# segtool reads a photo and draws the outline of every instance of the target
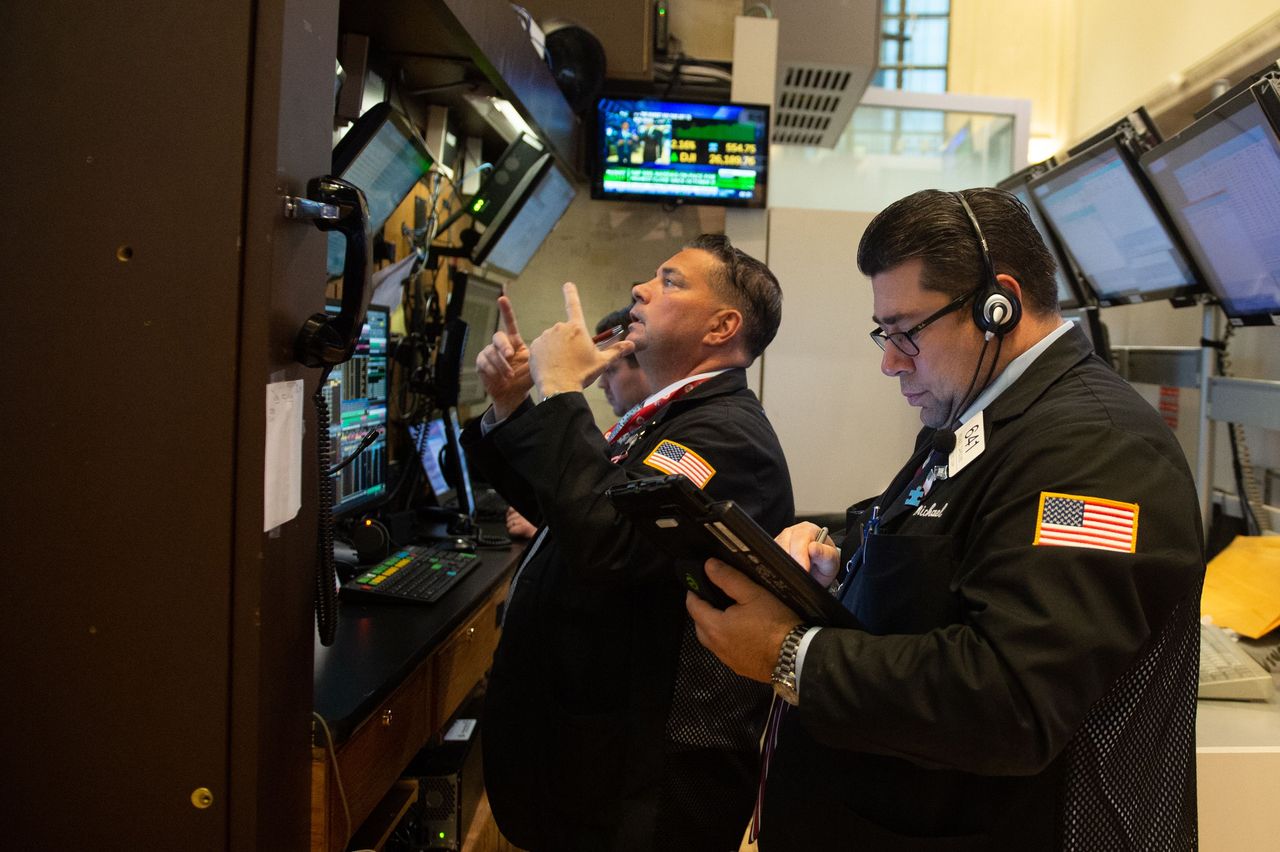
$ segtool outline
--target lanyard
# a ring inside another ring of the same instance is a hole
[[[662,397],[647,403],[638,404],[630,410],[616,423],[604,433],[605,440],[610,446],[633,443],[642,428],[668,405],[686,395],[708,379],[704,378],[694,380],[681,385]],[[617,462],[622,456],[616,456],[613,460]]]

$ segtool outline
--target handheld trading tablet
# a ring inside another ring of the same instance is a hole
[[[713,556],[729,564],[766,589],[801,617],[807,625],[857,627],[857,620],[813,578],[747,514],[732,501],[716,502],[682,475],[667,475],[636,480],[607,489],[606,494],[617,510],[635,522],[640,530],[674,557],[683,582],[698,595],[721,609],[734,602],[707,579],[704,569],[705,560]]]

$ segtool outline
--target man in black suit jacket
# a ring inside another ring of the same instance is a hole
[[[772,741],[759,842],[762,851],[852,848],[863,850],[1167,850],[1196,848],[1194,728],[1198,653],[1198,602],[1204,568],[1198,500],[1180,447],[1156,411],[1094,354],[1082,333],[1058,315],[1052,262],[1021,203],[996,189],[961,193],[923,191],[893,204],[870,223],[859,250],[859,268],[871,278],[882,372],[895,379],[924,424],[915,453],[881,496],[852,508],[843,551],[819,542],[811,523],[789,528],[778,540],[824,584],[834,584],[859,629],[813,628],[729,567],[709,562],[708,575],[739,603],[721,612],[689,596],[700,639],[739,674],[776,684],[782,721]]]
[[[780,320],[781,289],[765,266],[715,236],[701,237],[663,264],[652,279],[635,287],[628,338],[602,352],[592,344],[573,284],[564,285],[567,318],[525,346],[509,302],[500,300],[505,325],[476,362],[494,405],[462,438],[469,455],[512,506],[541,527],[514,578],[486,698],[483,727],[485,780],[497,824],[511,842],[530,850],[736,850],[756,791],[758,742],[768,688],[733,674],[697,643],[683,607],[683,589],[674,566],[615,511],[603,492],[632,478],[682,472],[716,499],[734,499],[766,528],[777,532],[792,520],[793,506],[788,473],[778,439],[746,382],[745,369],[774,337]],[[613,361],[633,351],[656,393],[602,437],[580,392]]]

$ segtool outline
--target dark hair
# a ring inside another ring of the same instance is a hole
[[[760,355],[775,337],[781,321],[782,293],[777,279],[765,264],[733,246],[727,236],[716,234],[703,234],[687,243],[684,248],[703,250],[713,255],[720,263],[721,274],[713,278],[712,285],[728,303],[739,310],[743,317],[743,334],[752,360]]]
[[[618,325],[624,326],[622,339],[626,338],[628,332],[626,328],[630,322],[631,304],[607,314],[598,321],[594,330],[598,334],[608,329]],[[632,367],[638,368],[638,361],[633,353],[625,357]]]
[[[979,244],[973,226],[954,193],[925,189],[894,202],[876,216],[863,234],[856,259],[861,273],[871,277],[917,257],[923,259],[922,286],[958,298],[984,284]],[[1009,193],[995,188],[966,189],[962,193],[980,224],[996,274],[1009,274],[1021,284],[1023,305],[1033,313],[1043,315],[1057,314],[1058,306],[1054,260],[1021,201]]]

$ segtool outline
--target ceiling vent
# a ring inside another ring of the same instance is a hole
[[[832,148],[850,120],[875,71],[880,48],[880,0],[774,0],[769,4],[778,22],[778,64],[771,142]]]

